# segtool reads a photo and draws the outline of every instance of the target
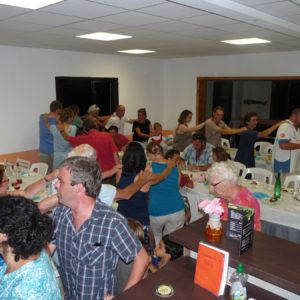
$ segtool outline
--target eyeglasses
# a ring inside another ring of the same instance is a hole
[[[210,186],[214,188],[220,184],[221,183],[225,181],[226,180],[222,180],[214,184],[210,183]]]

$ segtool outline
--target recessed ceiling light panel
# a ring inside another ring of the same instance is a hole
[[[152,50],[148,50],[136,49],[132,49],[130,50],[122,50],[116,51],[120,53],[136,54],[140,54],[153,53],[157,51]]]
[[[239,45],[245,45],[256,44],[271,43],[271,41],[258,38],[246,38],[244,39],[226,40],[221,41],[221,42],[230,44]]]
[[[76,36],[78,38],[92,39],[95,40],[110,41],[115,40],[132,38],[132,36],[123,35],[117,34],[108,33],[104,32],[98,32],[94,33],[88,34]]]
[[[37,9],[53,4],[64,1],[62,0],[0,0],[0,4],[19,7],[24,8],[33,9]]]

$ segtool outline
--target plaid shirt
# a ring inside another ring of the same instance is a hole
[[[196,151],[193,145],[194,144],[187,146],[181,156],[182,156],[183,159],[189,163],[187,164],[192,164],[198,166],[205,166],[213,163],[212,154],[212,150],[214,147],[214,146],[208,143],[206,143],[206,147],[203,152],[198,159],[197,161],[196,158]]]
[[[60,204],[53,213],[53,217],[56,224],[55,235],[55,243],[57,247],[57,251],[60,264],[62,280],[65,292],[65,300],[89,299],[103,299],[104,295],[109,294],[114,294],[116,283],[116,268],[117,262],[120,256],[125,262],[133,261],[141,249],[141,245],[128,226],[126,219],[116,212],[97,199],[91,217],[80,228],[77,233],[74,229],[71,210],[67,207]]]

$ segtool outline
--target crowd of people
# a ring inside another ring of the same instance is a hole
[[[212,117],[193,127],[189,126],[193,113],[184,109],[178,119],[178,124],[174,130],[172,139],[164,137],[161,123],[150,123],[145,107],[138,110],[136,120],[125,117],[125,107],[119,104],[114,115],[100,117],[98,105],[90,106],[86,115],[79,117],[80,109],[76,104],[64,109],[59,101],[53,101],[50,105],[50,113],[42,114],[39,121],[40,135],[39,161],[48,164],[48,173],[44,178],[29,186],[23,191],[8,191],[4,167],[0,167],[0,253],[4,261],[0,269],[0,299],[30,299],[34,294],[37,298],[62,299],[49,258],[55,252],[54,261],[62,282],[64,299],[110,299],[145,278],[149,272],[154,272],[182,254],[182,247],[169,240],[169,234],[188,223],[190,215],[189,207],[180,192],[180,187],[187,186],[193,189],[193,181],[181,170],[206,171],[211,192],[221,199],[224,211],[222,218],[226,221],[228,214],[227,203],[232,203],[253,208],[255,212],[254,230],[261,230],[259,203],[250,191],[239,184],[237,171],[221,144],[222,135],[240,134],[240,144],[235,160],[249,167],[254,167],[254,145],[255,141],[270,134],[279,127],[274,146],[274,172],[296,172],[299,145],[300,109],[294,109],[288,120],[282,121],[262,132],[254,131],[258,121],[256,112],[248,112],[244,119],[245,127],[232,129],[223,122],[224,110],[219,106],[214,108]],[[50,182],[54,180],[56,192],[36,205],[30,200]],[[125,123],[132,124],[132,140],[124,135]],[[205,127],[205,135],[198,131]],[[51,219],[46,213],[52,210]]]

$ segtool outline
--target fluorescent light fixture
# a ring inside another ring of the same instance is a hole
[[[266,40],[258,38],[247,38],[243,39],[227,40],[225,40],[221,41],[221,42],[230,44],[239,45],[259,44],[266,43],[271,43],[271,41]]]
[[[136,49],[132,49],[130,50],[122,50],[116,51],[122,53],[137,54],[153,53],[157,51],[149,50]]]
[[[104,32],[98,32],[94,33],[88,34],[76,36],[78,38],[92,39],[95,40],[110,41],[115,40],[132,38],[132,36],[123,35],[117,34],[108,33]]]
[[[37,9],[56,3],[61,2],[64,0],[0,0],[0,4],[19,7],[24,8],[33,9]]]

